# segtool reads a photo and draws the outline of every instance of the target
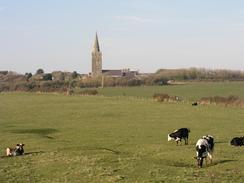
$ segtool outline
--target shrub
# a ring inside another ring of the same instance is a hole
[[[32,73],[25,73],[25,76],[28,81],[32,76]]]
[[[48,73],[49,74],[45,74],[43,77],[43,80],[46,81],[51,81],[52,79],[52,74]]]
[[[157,100],[155,101],[163,102],[168,101],[166,102],[179,101],[179,97],[177,96],[171,96],[167,94],[161,93],[157,93],[153,95],[153,99]]]
[[[71,75],[72,79],[76,79],[78,76],[78,74],[75,70]]]
[[[201,98],[200,100],[200,104],[213,104],[217,105],[232,106],[239,106],[243,107],[244,105],[244,100],[239,98],[238,96],[231,95],[227,97],[220,96],[206,97]]]
[[[36,86],[36,83],[34,82],[19,82],[15,84],[15,89],[13,90],[20,91],[33,91]]]
[[[153,95],[153,99],[154,99],[158,101],[165,101],[169,99],[170,97],[168,94],[158,93]]]
[[[10,89],[9,85],[8,85],[5,83],[0,83],[0,92],[7,91],[11,90]]]
[[[36,72],[36,74],[43,74],[44,72],[44,70],[42,69],[38,69]]]

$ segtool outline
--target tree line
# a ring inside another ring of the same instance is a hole
[[[132,77],[113,77],[109,76],[91,77],[90,75],[82,74],[77,73],[76,71],[72,72],[65,72],[57,71],[50,73],[45,73],[43,69],[38,69],[35,74],[30,73],[20,74],[13,72],[4,71],[0,71],[0,91],[37,91],[50,92],[54,91],[63,92],[76,88],[85,88],[108,87],[125,86],[158,85],[164,85],[173,83],[179,81],[222,81],[226,80],[233,81],[240,81],[244,80],[244,71],[224,70],[215,70],[199,68],[190,68],[188,69],[160,69],[154,73],[146,74],[142,74],[136,75]]]

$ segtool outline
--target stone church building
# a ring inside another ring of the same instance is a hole
[[[92,71],[91,75],[94,77],[100,76],[102,75],[114,77],[134,77],[139,74],[138,71],[130,71],[130,69],[126,69],[112,70],[103,70],[102,67],[102,52],[101,52],[97,34],[96,32],[95,39],[92,51]]]

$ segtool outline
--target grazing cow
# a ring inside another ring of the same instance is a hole
[[[244,137],[236,137],[232,139],[230,143],[231,145],[236,146],[240,146],[244,145]]]
[[[188,144],[188,138],[190,130],[191,129],[185,128],[181,128],[177,130],[176,130],[172,133],[168,134],[168,141],[169,141],[173,140],[177,142],[177,146],[178,144],[179,140],[181,143],[181,139],[184,139],[185,141],[185,145]]]
[[[193,102],[192,105],[193,106],[197,106],[199,104],[197,102]]]
[[[23,149],[24,144],[20,143],[21,144],[17,144],[15,148],[7,148],[6,151],[6,155],[9,156],[17,156],[25,154],[24,153],[24,147]]]
[[[203,164],[203,160],[205,159],[206,163],[207,166],[207,158],[209,158],[211,163],[212,163],[212,155],[214,147],[214,140],[213,136],[209,135],[205,136],[202,137],[202,138],[197,141],[196,146],[196,157],[195,157],[197,160],[197,164],[199,168],[201,168]]]

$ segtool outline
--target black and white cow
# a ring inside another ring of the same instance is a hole
[[[17,144],[15,148],[7,148],[6,151],[6,155],[9,156],[17,156],[25,154],[24,153],[24,147],[23,149],[24,144],[20,143],[21,144]]]
[[[206,163],[207,166],[207,158],[209,158],[211,163],[212,163],[212,155],[214,148],[214,140],[213,136],[209,135],[205,136],[204,136],[197,141],[196,146],[196,156],[198,168],[199,167],[201,168],[203,164],[203,160],[205,159]]]
[[[192,106],[197,106],[198,104],[198,102],[194,102],[193,101]]]
[[[236,137],[232,139],[230,143],[231,145],[236,146],[240,146],[244,145],[244,137]]]
[[[182,139],[186,140],[185,141],[185,145],[188,144],[188,140],[190,129],[186,128],[181,128],[177,130],[176,130],[173,132],[169,134],[168,135],[168,141],[169,141],[173,140],[177,142],[177,146],[179,141],[181,142]]]

